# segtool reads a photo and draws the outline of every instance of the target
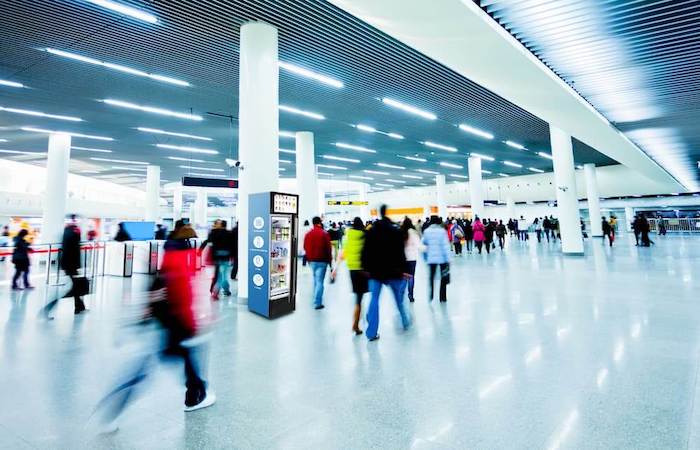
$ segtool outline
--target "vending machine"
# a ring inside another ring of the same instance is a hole
[[[249,310],[268,318],[274,318],[294,311],[295,307],[297,267],[298,195],[275,192],[264,192],[249,195],[248,245],[248,277],[249,295],[248,302]]]

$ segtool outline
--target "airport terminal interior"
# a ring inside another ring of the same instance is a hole
[[[696,304],[700,273],[700,2],[693,0],[226,0],[193,2],[169,0],[0,0],[0,398],[0,449],[700,449],[700,310]]]

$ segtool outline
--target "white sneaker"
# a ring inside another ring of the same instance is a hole
[[[185,406],[184,411],[186,412],[190,412],[205,408],[213,405],[216,401],[216,395],[212,392],[207,392],[205,398],[199,403],[195,405],[191,406]]]

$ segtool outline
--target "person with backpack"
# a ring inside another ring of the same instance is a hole
[[[455,255],[462,255],[462,241],[464,238],[464,231],[462,227],[458,224],[456,220],[453,220],[452,223],[451,234],[454,247],[455,251]]]
[[[22,278],[24,287],[24,289],[33,289],[29,282],[29,275],[30,259],[29,254],[33,251],[26,239],[28,232],[26,229],[21,229],[14,239],[14,247],[12,255],[12,262],[15,267],[15,273],[12,279],[12,290],[20,290],[18,281]]]

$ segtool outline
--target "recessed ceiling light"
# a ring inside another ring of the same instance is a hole
[[[423,177],[415,175],[412,175],[402,174],[401,177],[412,179],[423,179]]]
[[[471,154],[470,152],[470,156],[482,159],[482,160],[493,161],[495,160],[495,158],[490,156],[472,152]]]
[[[317,172],[317,175],[326,176],[336,176],[336,174],[323,172]]]
[[[12,81],[0,79],[0,85],[5,86],[18,88],[22,88],[25,86],[21,83]]]
[[[385,168],[400,169],[404,170],[406,168],[403,166],[401,166],[384,163],[376,163],[376,166]]]
[[[354,175],[349,175],[348,178],[358,179],[365,180],[373,180],[374,178],[366,176]]]
[[[158,129],[149,128],[143,127],[137,127],[137,130],[144,132],[180,137],[206,141],[212,141],[212,138],[176,132],[166,131]]]
[[[332,160],[347,162],[354,163],[360,163],[361,161],[357,159],[347,158],[334,156],[332,155],[322,155],[322,158]]]
[[[286,169],[281,167],[279,167],[278,170],[281,171],[286,171]]]
[[[294,150],[279,148],[281,149],[278,149],[280,153],[295,154],[296,154],[296,151]]]
[[[143,162],[130,160],[112,159],[97,157],[92,157],[89,159],[96,161],[108,162],[115,163],[124,164],[145,165],[149,165],[149,163],[147,162]]]
[[[405,137],[397,133],[391,132],[388,133],[386,133],[386,135],[392,138],[401,140],[402,139]]]
[[[288,164],[293,164],[293,161],[289,160],[281,159],[278,160],[279,163]]]
[[[356,128],[362,131],[373,133],[377,133],[377,129],[370,126],[359,124],[355,126],[357,127]]]
[[[388,178],[384,180],[390,182],[394,183],[405,184],[408,182],[401,180],[394,179]]]
[[[524,150],[525,148],[524,146],[516,142],[508,140],[507,139],[504,143],[509,146],[520,150]]]
[[[338,166],[334,165],[318,164],[317,163],[317,167],[321,167],[330,169],[341,170],[349,170],[345,167]]]
[[[539,169],[531,167],[528,167],[528,171],[529,170],[533,172],[540,173],[544,173],[544,170]]]
[[[439,172],[423,169],[417,169],[417,172],[419,172],[427,174],[435,175],[439,175]]]
[[[138,110],[146,112],[178,118],[196,121],[202,121],[203,119],[201,116],[192,114],[181,113],[157,107],[145,106],[135,104],[119,100],[109,99],[103,99],[101,102],[114,106]]]
[[[385,104],[393,107],[430,120],[436,120],[437,116],[434,114],[420,109],[406,104],[390,98],[382,98],[382,101]]]
[[[225,169],[214,168],[202,167],[194,167],[185,165],[181,165],[178,167],[185,169],[198,170],[202,171],[221,172],[225,172]]]
[[[0,153],[9,154],[18,154],[39,155],[43,155],[47,153],[45,152],[36,152],[28,151],[8,150],[2,149],[1,151],[0,149]]]
[[[113,141],[114,139],[110,137],[105,137],[99,136],[89,135],[78,133],[62,131],[51,130],[39,128],[31,127],[21,127],[21,130],[25,131],[41,133],[52,134],[66,134],[75,137],[98,140],[107,141]]]
[[[279,131],[278,134],[280,137],[291,138],[296,138],[296,134],[294,132],[286,131]]]
[[[450,174],[450,176],[457,178],[464,179],[468,179],[468,176],[461,175],[457,174]]]
[[[452,152],[457,152],[458,150],[457,148],[436,143],[430,141],[426,141],[422,143],[428,147],[440,149]]]
[[[189,175],[188,176],[208,177],[227,178],[229,177],[226,175],[217,174],[205,173],[198,173],[192,172],[187,174]]]
[[[401,158],[408,160],[419,162],[427,162],[427,159],[418,157],[411,156],[407,156],[397,155],[398,156]]]
[[[360,146],[348,144],[340,142],[336,142],[334,145],[340,148],[348,149],[362,152],[371,153],[376,153],[376,150],[371,149]]]
[[[520,168],[524,167],[520,164],[509,161],[503,161],[503,164],[513,167]]]
[[[552,160],[553,159],[552,155],[544,152],[538,152],[537,154],[541,157]]]
[[[318,120],[324,120],[325,118],[323,115],[316,113],[299,109],[285,105],[279,105],[279,109],[283,111],[311,118]]]
[[[445,162],[441,162],[438,164],[444,167],[454,168],[461,169],[464,167],[461,165]]]
[[[320,82],[337,88],[343,88],[344,84],[340,81],[324,75],[319,74],[309,70],[293,64],[285,62],[279,61],[278,63],[279,67],[280,67],[291,72]]]
[[[581,170],[585,167],[582,165],[577,165],[576,168],[580,170]]]
[[[498,173],[499,176],[504,177],[509,177],[509,175],[504,173]]]
[[[367,169],[362,171],[365,173],[377,175],[390,175],[390,172],[371,170]]]
[[[197,159],[195,159],[183,157],[178,157],[168,156],[167,159],[178,161],[188,162],[197,163],[205,163],[208,161]]]
[[[485,138],[490,140],[494,138],[494,135],[490,133],[471,126],[465,124],[461,124],[460,123],[459,128],[464,131],[475,135],[481,137]]]
[[[0,139],[0,142],[4,142],[2,143],[7,142],[9,141],[6,139]]]
[[[132,171],[145,172],[148,170],[145,168],[138,167],[118,166],[111,166],[111,170],[125,170]]]
[[[170,149],[195,153],[210,154],[218,154],[218,151],[211,149],[205,149],[193,147],[185,146],[181,146],[166,144],[156,144],[156,147]]]
[[[0,106],[0,111],[18,114],[29,115],[39,117],[54,119],[69,121],[78,122],[82,121],[82,119],[77,117],[67,116],[61,115],[49,114],[37,111],[13,108],[4,107]]]
[[[481,172],[484,174],[492,174],[492,172],[491,171],[482,169]]]
[[[395,186],[394,185],[382,183],[376,183],[373,185],[383,187],[387,187],[391,188]]]
[[[46,48],[47,52],[55,55],[67,58],[108,68],[114,70],[163,82],[180,86],[191,86],[188,82],[170,77],[149,73],[136,69],[87,57],[77,54],[51,48]]]
[[[71,146],[72,151],[73,150],[78,150],[94,152],[99,153],[112,153],[112,150],[95,148],[83,147],[75,146]]]
[[[89,2],[127,16],[153,24],[159,23],[157,17],[154,15],[139,9],[109,0],[87,0]]]

